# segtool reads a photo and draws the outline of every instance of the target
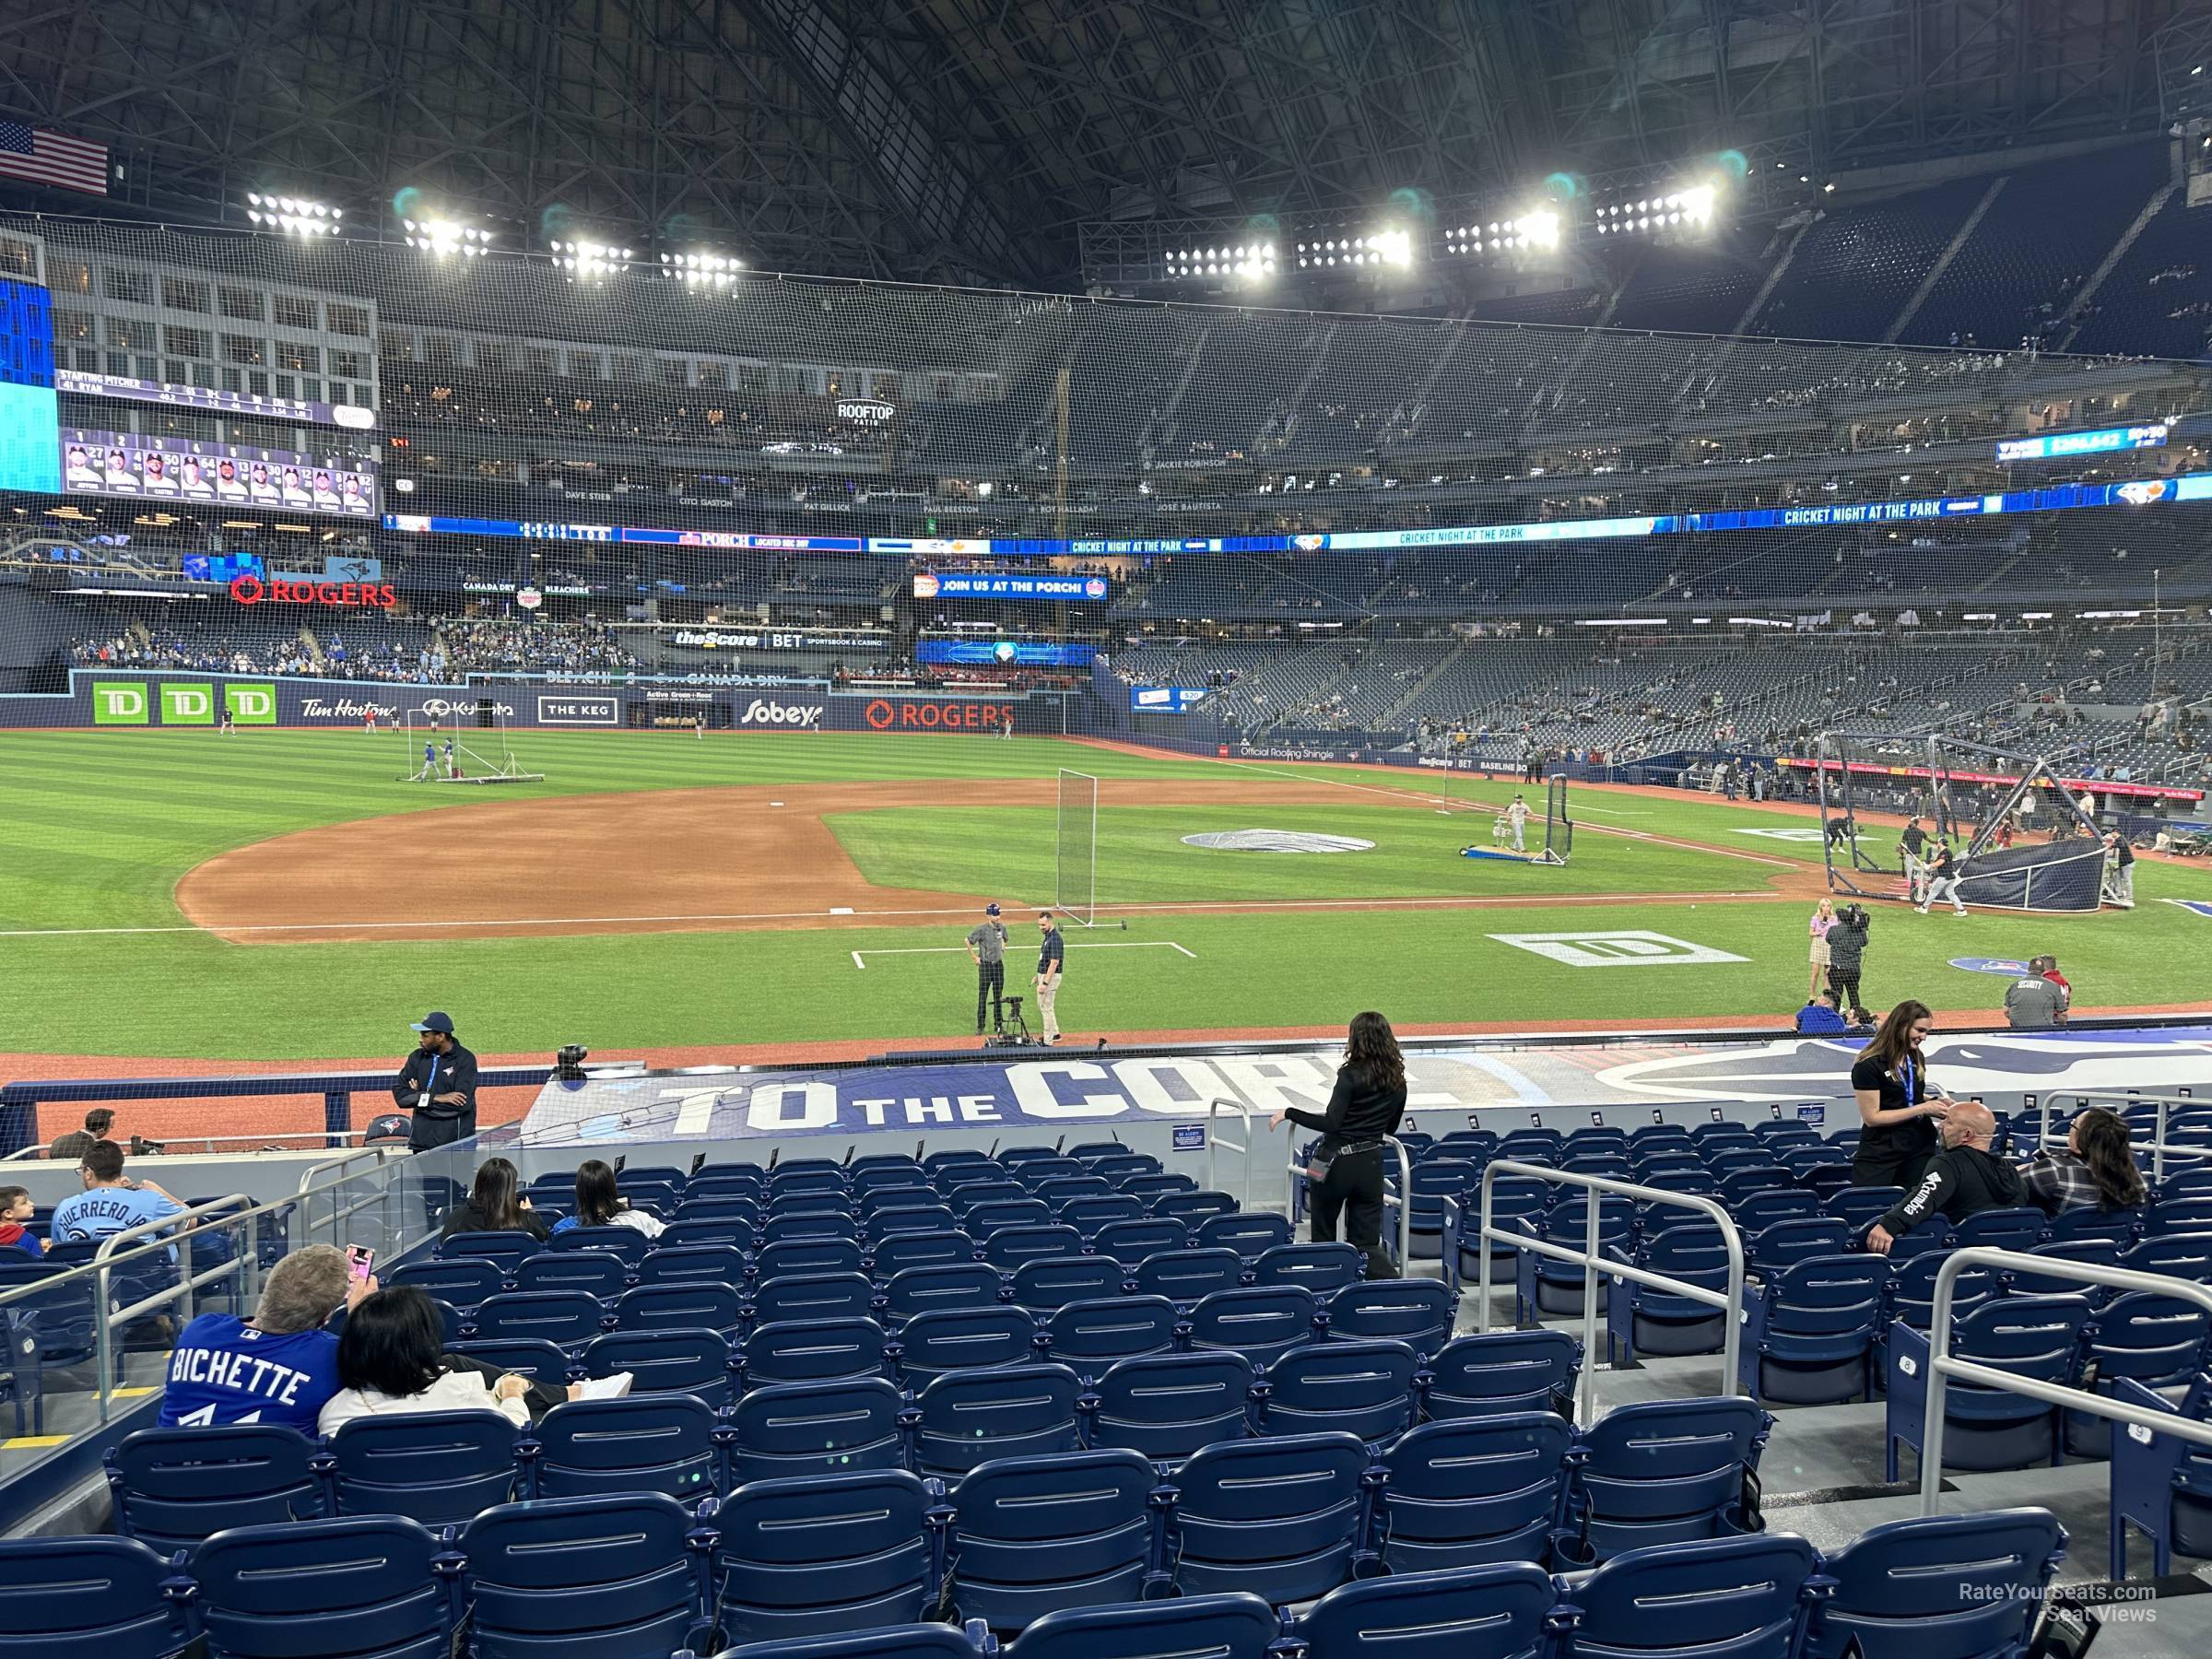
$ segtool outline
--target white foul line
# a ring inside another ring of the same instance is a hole
[[[1194,952],[1174,941],[1115,941],[1112,942],[1069,942],[1065,947],[1071,949],[1163,947],[1172,949],[1191,959],[1197,959]],[[866,950],[853,949],[850,953],[857,968],[865,971],[865,955],[966,954],[966,947],[884,947]]]

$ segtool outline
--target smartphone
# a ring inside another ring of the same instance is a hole
[[[614,1163],[614,1172],[618,1175],[621,1173],[626,1166],[627,1159],[626,1154],[618,1154]]]
[[[346,1248],[350,1279],[358,1282],[366,1280],[371,1277],[377,1253],[373,1248],[349,1243]]]
[[[709,1156],[708,1152],[702,1151],[694,1155],[688,1171],[688,1175],[697,1175],[705,1165]]]
[[[1780,1103],[1770,1102],[1771,1118],[1779,1122],[1783,1116],[1783,1109]]]

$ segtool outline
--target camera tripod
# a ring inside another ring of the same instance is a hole
[[[1023,996],[1013,995],[1004,998],[1002,1018],[997,1028],[985,1039],[984,1047],[1019,1047],[1037,1046],[1037,1041],[1028,1028],[1023,1013]]]

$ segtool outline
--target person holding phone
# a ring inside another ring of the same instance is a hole
[[[310,1244],[287,1255],[271,1267],[252,1321],[223,1312],[202,1313],[186,1325],[171,1356],[158,1424],[166,1428],[253,1423],[274,1424],[314,1435],[320,1412],[340,1388],[336,1360],[339,1337],[325,1326],[339,1307],[354,1308],[379,1288],[367,1261],[357,1265],[333,1244]]]
[[[1853,1185],[1916,1187],[1938,1150],[1937,1126],[1955,1104],[1928,1077],[1922,1045],[1934,1030],[1932,1011],[1922,1002],[1907,999],[1892,1008],[1853,1067],[1851,1080],[1863,1129],[1852,1167]]]
[[[520,1429],[531,1423],[529,1379],[512,1372],[488,1374],[488,1370],[448,1360],[444,1353],[444,1323],[432,1298],[417,1286],[397,1286],[378,1290],[353,1306],[335,1348],[338,1390],[324,1403],[317,1416],[317,1430],[327,1436],[356,1418],[461,1410],[493,1410]]]

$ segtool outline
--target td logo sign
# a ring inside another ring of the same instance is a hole
[[[1646,930],[1611,930],[1606,931],[1490,935],[1491,939],[1542,956],[1572,968],[1699,965],[1742,963],[1749,959]]]
[[[217,702],[218,688],[209,683],[164,680],[150,686],[144,682],[95,682],[91,689],[94,725],[147,725],[153,724],[156,702],[161,726],[211,726],[217,723],[218,708],[227,708],[236,724],[275,726],[277,723],[277,701],[273,683],[227,682],[220,687],[221,704]]]
[[[95,725],[143,725],[150,724],[147,691],[145,683],[95,682],[92,688],[93,717]]]

